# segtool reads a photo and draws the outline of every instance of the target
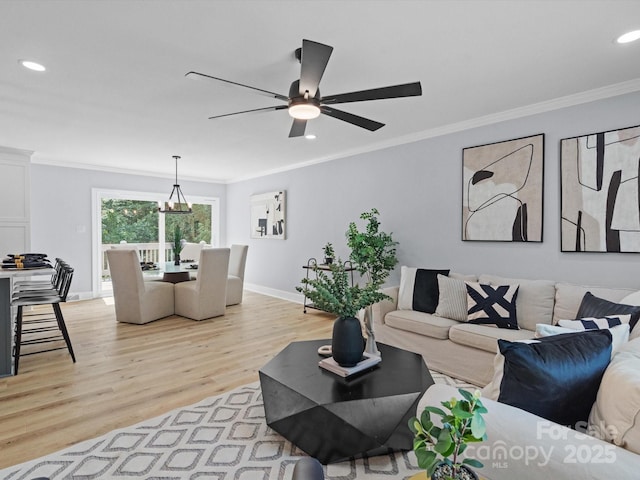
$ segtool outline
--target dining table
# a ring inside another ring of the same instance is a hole
[[[49,266],[44,268],[22,269],[0,269],[0,377],[13,376],[12,355],[13,343],[11,295],[14,279],[34,276],[53,275],[55,270]]]
[[[157,268],[150,270],[143,271],[144,277],[172,283],[177,283],[192,280],[195,276],[198,266],[197,262],[183,262],[176,266],[173,262],[165,262],[157,264]]]
[[[163,273],[162,281],[173,283],[178,283],[191,280],[191,273],[197,271],[197,263],[181,263],[175,266],[174,262],[165,262],[164,266],[160,268]]]

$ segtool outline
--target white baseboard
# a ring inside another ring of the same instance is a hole
[[[74,301],[87,300],[95,298],[92,292],[74,292],[68,294],[67,299],[68,302]]]
[[[246,290],[274,297],[300,304],[304,304],[304,296],[301,294],[271,288],[259,285],[245,283],[244,287]]]
[[[304,296],[301,294],[275,289],[259,285],[245,283],[244,288],[249,291],[266,295],[300,304],[304,304]],[[90,292],[74,292],[69,294],[67,300],[70,301],[76,301],[85,300],[107,296],[112,296],[112,292],[103,292],[102,295],[95,296]]]

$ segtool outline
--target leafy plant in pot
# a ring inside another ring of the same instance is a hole
[[[486,440],[486,429],[483,415],[487,410],[480,400],[480,391],[476,390],[473,394],[462,389],[458,389],[463,399],[453,398],[440,404],[449,411],[447,412],[440,408],[431,406],[425,407],[419,419],[415,417],[409,420],[409,427],[414,434],[414,449],[420,468],[426,469],[426,474],[433,480],[478,480],[478,476],[470,467],[481,468],[484,464],[472,458],[465,458],[461,460],[460,456],[466,449],[469,443]],[[431,414],[439,416],[442,426],[437,426],[431,419]]]
[[[179,266],[180,262],[180,254],[183,247],[181,242],[182,238],[182,234],[180,226],[176,224],[174,231],[173,251],[174,255],[174,264]]]
[[[334,324],[332,342],[332,353],[335,360],[342,366],[352,366],[361,359],[364,348],[361,323],[356,317],[361,310],[365,309],[365,323],[368,335],[366,352],[379,355],[373,339],[373,329],[370,305],[391,298],[379,290],[396,264],[395,247],[397,243],[393,241],[391,235],[379,230],[378,210],[374,208],[369,211],[361,214],[360,218],[368,222],[364,231],[360,232],[355,222],[351,222],[346,233],[348,245],[351,249],[350,263],[366,280],[364,285],[351,285],[344,262],[340,259],[329,264],[330,275],[315,267],[316,278],[302,278],[303,286],[295,288],[312,301],[316,307],[339,316]],[[353,353],[346,358],[342,357],[342,350],[348,346]],[[369,348],[371,339],[374,348]],[[330,248],[333,253],[333,246],[329,243]]]
[[[346,233],[347,245],[351,249],[350,260],[355,268],[366,281],[366,285],[380,287],[384,284],[390,273],[398,262],[396,255],[396,246],[398,242],[394,241],[391,234],[380,230],[379,211],[373,207],[369,212],[365,212],[360,215],[360,219],[367,221],[364,231],[359,231],[355,222],[351,222]],[[364,308],[364,321],[367,334],[366,352],[375,355],[379,355],[375,341],[372,311],[370,305]]]
[[[352,285],[344,262],[339,258],[329,265],[330,273],[320,270],[317,266],[313,268],[316,274],[315,278],[305,278],[301,280],[302,286],[297,286],[296,290],[302,293],[313,302],[315,307],[338,316],[334,323],[332,339],[332,354],[335,361],[342,366],[347,367],[353,366],[361,360],[365,345],[360,322],[356,317],[361,309],[387,298],[389,297],[378,290],[380,285],[373,283],[368,284],[363,287],[359,285]]]
[[[328,242],[323,248],[324,256],[324,264],[329,265],[333,262],[333,260],[335,257],[335,253],[333,248],[332,243]]]

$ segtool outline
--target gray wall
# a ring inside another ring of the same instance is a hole
[[[329,241],[335,245],[338,255],[347,256],[344,234],[350,221],[357,220],[360,213],[374,207],[380,210],[383,230],[392,232],[399,243],[398,254],[400,264],[429,268],[450,268],[458,272],[487,273],[526,278],[540,278],[596,285],[640,287],[640,277],[637,273],[640,257],[634,254],[590,253],[560,253],[560,225],[559,142],[563,138],[640,124],[640,92],[621,96],[487,126],[246,181],[230,184],[227,190],[227,238],[230,243],[246,243],[250,245],[245,281],[265,291],[287,297],[296,298],[295,289],[304,273],[301,267],[309,257],[322,257],[322,245]],[[543,243],[526,243],[461,242],[461,160],[463,148],[532,135],[545,133],[544,226]],[[280,189],[287,190],[287,240],[254,240],[249,238],[249,195]],[[399,283],[399,267],[389,283]],[[349,135],[353,127],[345,125],[342,134]]]
[[[250,245],[245,282],[260,290],[287,298],[298,299],[295,288],[304,274],[302,267],[310,257],[322,257],[322,245],[329,241],[335,245],[338,256],[347,257],[344,234],[350,221],[357,220],[360,213],[375,207],[381,211],[382,228],[393,233],[399,242],[398,255],[401,264],[431,268],[450,268],[460,272],[490,273],[527,278],[542,278],[598,285],[640,287],[640,277],[636,273],[640,257],[635,254],[560,253],[559,141],[563,138],[640,124],[640,92],[501,123],[227,185],[180,181],[186,194],[220,197],[221,213],[221,244],[244,243]],[[532,135],[545,132],[544,243],[520,244],[461,241],[461,148]],[[169,193],[170,179],[32,164],[32,250],[66,258],[77,268],[72,291],[84,294],[91,291],[91,188],[99,188]],[[249,195],[280,189],[287,190],[287,240],[255,240],[249,238]],[[389,282],[399,283],[399,267]],[[348,135],[352,126],[345,125],[343,134]],[[86,226],[83,234],[77,230]]]
[[[169,195],[173,183],[172,179],[112,173],[91,170],[32,164],[31,169],[31,250],[46,253],[52,257],[62,257],[76,268],[70,292],[86,296],[92,291],[92,246],[91,189],[96,188],[150,192],[158,192],[165,196]],[[221,232],[221,244],[225,244],[224,227],[226,220],[226,185],[186,181],[181,181],[181,186],[185,194],[220,198]]]

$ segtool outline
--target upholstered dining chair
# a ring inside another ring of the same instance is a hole
[[[112,249],[106,251],[112,283],[117,321],[126,323],[143,324],[174,314],[174,295],[172,283],[153,281],[144,282],[137,251],[132,249]]]
[[[227,290],[226,305],[228,306],[242,303],[244,283],[244,275],[248,250],[248,245],[240,245],[234,244],[230,247],[229,270],[227,284]]]
[[[204,241],[198,243],[185,242],[182,247],[183,247],[180,256],[182,261],[189,260],[198,261],[200,254],[200,252],[206,245]]]
[[[193,281],[177,283],[174,287],[175,301],[175,314],[195,320],[203,320],[225,314],[225,304],[227,289],[227,280],[229,264],[230,248],[211,248],[201,250],[199,259],[197,280]]]

